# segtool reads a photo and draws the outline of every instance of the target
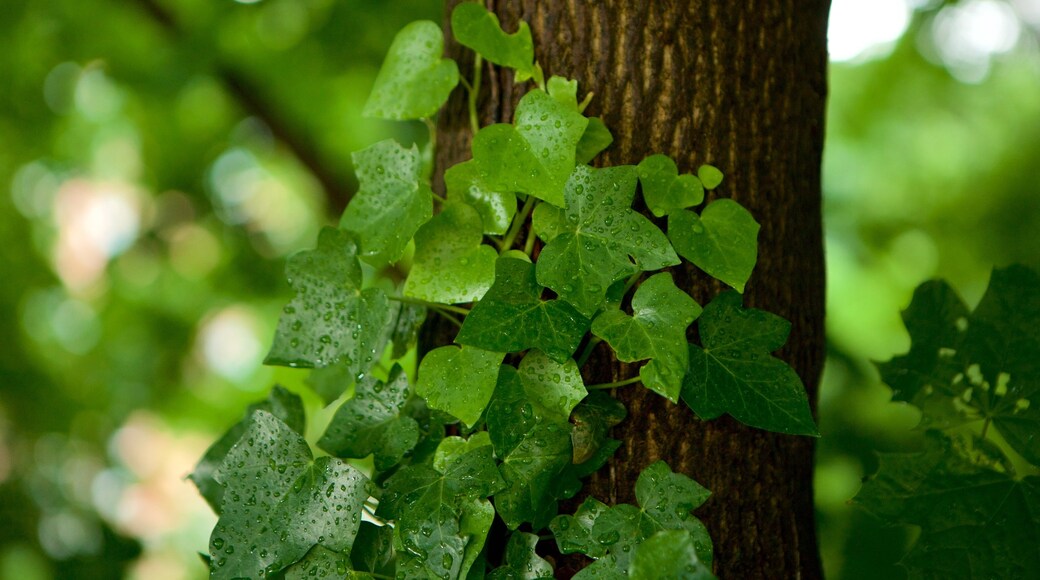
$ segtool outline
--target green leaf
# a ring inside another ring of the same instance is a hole
[[[528,399],[517,369],[508,365],[503,365],[500,370],[492,401],[488,407],[486,419],[489,434],[497,457],[504,457],[514,449],[528,432],[533,429],[538,419],[534,408]]]
[[[655,154],[644,159],[638,166],[639,179],[647,206],[655,216],[661,217],[675,211],[703,203],[704,189],[699,179],[691,174],[679,175],[676,163],[668,156],[661,154]]]
[[[430,118],[440,109],[459,80],[458,68],[452,59],[442,59],[444,39],[440,26],[433,22],[424,20],[411,23],[403,28],[395,37],[377,77],[370,96],[363,110],[365,116],[396,120]]]
[[[601,558],[607,554],[607,547],[593,540],[591,536],[593,527],[597,519],[610,508],[605,504],[592,497],[587,497],[578,509],[574,515],[562,514],[555,517],[550,524],[550,528],[555,538],[559,549],[562,554],[582,553],[593,558]]]
[[[649,278],[638,287],[632,299],[633,317],[620,310],[607,310],[595,319],[592,328],[593,333],[607,341],[614,350],[619,360],[627,362],[653,359],[639,370],[643,385],[677,403],[688,364],[688,344],[686,340],[686,329],[701,312],[700,306],[687,294],[675,286],[670,273],[662,272]]]
[[[478,431],[466,438],[458,436],[449,436],[441,440],[437,447],[432,464],[437,471],[445,471],[458,458],[465,454],[482,446],[492,446],[489,434],[485,431]]]
[[[494,191],[483,184],[478,173],[477,163],[471,160],[451,167],[443,173],[449,201],[461,201],[473,207],[481,217],[484,233],[491,235],[505,235],[517,210],[516,196],[511,192]]]
[[[460,534],[468,538],[464,551],[459,573],[459,578],[466,578],[482,554],[487,537],[494,520],[495,508],[488,500],[474,498],[462,500],[460,506],[462,515],[460,521]],[[483,562],[479,565],[483,568]]]
[[[480,215],[471,207],[462,203],[453,203],[445,205],[441,212],[419,229],[415,236],[416,250],[413,266],[404,287],[404,295],[423,300],[448,304],[470,302],[480,299],[494,282],[497,253],[492,247],[481,244],[483,237]]]
[[[572,358],[562,364],[554,361],[540,350],[530,350],[518,366],[519,375],[527,396],[540,416],[553,418],[562,422],[566,422],[575,406],[588,394],[576,363]]]
[[[1034,578],[1040,576],[1040,555],[1036,540],[1040,535],[1040,478],[1032,475],[1018,481],[1003,473],[973,464],[960,456],[947,438],[934,431],[928,431],[924,452],[911,454],[881,454],[879,473],[866,481],[855,501],[889,523],[915,525],[921,528],[920,536],[902,562],[910,571],[910,578]]]
[[[588,119],[539,89],[527,93],[517,106],[515,125],[497,124],[482,128],[474,138],[472,146],[475,169],[483,185],[493,191],[525,193],[560,207],[564,206],[564,187],[575,165],[576,147],[588,124]]]
[[[381,267],[399,260],[418,228],[432,217],[432,191],[422,177],[422,162],[417,146],[407,150],[391,138],[352,154],[352,158],[359,182],[359,189],[342,216],[340,227],[356,234],[360,248],[360,258],[376,267]]]
[[[700,166],[698,169],[698,176],[705,189],[712,190],[718,187],[723,180],[723,173],[714,166],[705,164]]]
[[[678,253],[704,271],[742,293],[757,260],[757,240],[759,225],[748,211],[736,202],[729,199],[718,199],[709,204],[700,215],[686,210],[670,213],[668,220],[668,236]]]
[[[357,374],[352,367],[341,363],[335,365],[311,370],[305,382],[315,393],[319,395],[325,404],[331,404],[349,390],[352,395]],[[392,303],[391,309],[395,308]]]
[[[553,75],[547,82],[546,87],[546,92],[558,102],[570,110],[578,112],[577,90],[578,84],[576,80]]]
[[[505,33],[501,27],[497,16],[477,3],[467,2],[456,6],[452,13],[451,20],[452,33],[460,44],[473,50],[492,63],[516,69],[517,81],[522,81],[535,77],[537,66],[534,62],[533,42],[530,30],[526,22],[520,20],[517,32],[510,34]]]
[[[544,527],[557,512],[554,491],[557,477],[571,462],[572,452],[568,425],[544,420],[536,423],[533,427],[504,458],[501,468],[509,487],[495,495],[495,504],[499,515],[509,529],[514,530],[523,522],[530,522],[535,530]]]
[[[538,555],[535,548],[539,540],[538,535],[522,532],[513,532],[505,548],[505,565],[496,570],[491,576],[492,579],[502,578],[532,580],[547,578],[554,579],[554,570],[552,564]]]
[[[608,436],[609,429],[621,423],[627,415],[627,411],[623,404],[604,392],[596,390],[590,393],[574,410],[571,418],[573,425],[571,436],[574,453],[572,462],[577,465],[592,460],[600,449],[609,441]]]
[[[287,569],[285,575],[285,580],[340,580],[344,578],[355,578],[359,577],[350,570],[350,560],[346,555],[327,549],[320,545],[317,545],[307,553],[306,557]]]
[[[280,386],[275,386],[266,400],[250,405],[244,417],[227,431],[223,436],[209,447],[189,477],[217,515],[219,515],[225,488],[214,479],[214,475],[233,446],[240,440],[251,424],[254,411],[262,410],[272,414],[301,436],[305,429],[305,416],[302,401],[299,396]]]
[[[496,265],[495,283],[467,316],[455,342],[498,352],[515,352],[538,347],[559,363],[570,359],[589,326],[589,320],[564,301],[556,299],[547,301],[541,299],[542,287],[537,283],[534,265],[527,261],[501,256]]]
[[[358,531],[362,504],[369,496],[369,482],[359,471],[338,459],[324,457],[312,463],[310,450],[302,437],[274,416],[262,410],[254,413],[250,426],[228,454],[215,476],[216,481],[225,487],[220,518],[210,539],[211,575],[216,578],[258,577],[276,572],[299,560],[317,544],[338,552],[348,551]],[[284,522],[295,522],[287,529]]]
[[[535,209],[531,227],[547,243],[541,252],[536,268],[537,282],[550,288],[585,316],[590,317],[603,305],[610,285],[639,271],[651,271],[678,264],[679,260],[664,234],[645,217],[631,209],[636,183],[636,170],[630,166],[597,169],[577,165],[565,188],[566,210],[542,204]]]
[[[350,552],[350,559],[354,569],[360,571],[377,573],[384,569],[392,555],[392,548],[393,528],[388,525],[378,525],[363,520]]]
[[[366,372],[378,358],[377,348],[385,344],[385,330],[389,323],[391,313],[386,295],[377,288],[362,289],[362,272],[357,258],[355,241],[349,233],[332,228],[324,228],[320,233],[316,249],[299,253],[289,258],[285,273],[296,295],[283,310],[271,349],[264,363],[294,367],[321,367],[333,365],[341,361],[347,365],[356,365],[359,373]]]
[[[587,126],[576,148],[576,163],[582,165],[589,163],[593,158],[608,147],[613,143],[613,136],[600,117],[591,117]]]
[[[334,456],[348,458],[363,458],[371,454],[375,454],[375,465],[377,469],[384,470],[399,462],[405,453],[414,447],[419,437],[419,427],[414,419],[401,413],[408,398],[408,379],[399,365],[394,365],[385,384],[370,375],[357,384],[354,397],[342,404],[336,412],[318,443],[319,447]]]
[[[427,311],[425,307],[395,301],[392,311],[396,312],[396,316],[392,316],[394,323],[391,332],[391,339],[393,343],[392,358],[397,359],[402,357],[417,344],[418,333],[426,319]]]
[[[922,426],[948,428],[969,421],[989,419],[1012,448],[1032,463],[1040,465],[1040,439],[1034,435],[1040,431],[1040,301],[1037,290],[1040,286],[1040,275],[1024,266],[993,270],[989,287],[976,309],[970,313],[955,291],[943,282],[927,282],[919,287],[903,317],[912,340],[911,352],[879,365],[882,379],[893,388],[893,400],[910,402],[923,410]]]
[[[474,425],[480,417],[493,394],[504,353],[492,352],[468,346],[446,346],[432,350],[423,358],[418,370],[417,394],[425,399],[430,407],[449,413],[469,426]]]
[[[660,578],[677,578],[695,580],[712,580],[716,577],[711,572],[699,559],[697,555],[693,536],[685,530],[661,530],[637,546],[629,566],[628,577],[634,580],[654,580]]]
[[[699,323],[699,331],[703,348],[690,344],[690,370],[683,382],[682,399],[703,419],[713,419],[725,413],[750,426],[788,434],[819,435],[811,414],[805,389],[798,375],[786,363],[769,355],[786,343],[791,323],[775,315],[761,310],[741,308],[741,296],[730,290],[716,297],[704,310]]]

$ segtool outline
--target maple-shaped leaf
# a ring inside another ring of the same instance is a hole
[[[362,272],[358,257],[355,239],[345,231],[326,227],[321,230],[316,249],[298,253],[290,257],[286,269],[286,276],[296,295],[284,309],[279,321],[272,347],[264,363],[294,367],[325,367],[341,362],[347,365],[355,365],[359,373],[366,372],[378,359],[377,347],[381,349],[385,342],[385,330],[390,322],[391,312],[385,292],[376,288],[362,289]]]
[[[444,176],[447,198],[451,201],[461,201],[473,207],[481,217],[484,233],[492,235],[505,235],[517,210],[516,194],[508,191],[494,191],[483,185],[478,172],[477,164],[471,160],[454,165],[445,171]]]
[[[912,341],[910,352],[878,365],[882,378],[893,390],[893,400],[910,402],[923,410],[922,427],[946,428],[970,421],[990,421],[1016,452],[1035,464],[1040,464],[1040,439],[1034,435],[1040,431],[1040,291],[1040,275],[1024,266],[994,270],[988,289],[976,309],[970,313],[957,293],[946,283],[938,281],[927,282],[919,287],[903,317]]]
[[[685,530],[661,530],[645,540],[636,547],[628,568],[628,577],[634,580],[655,580],[659,578],[680,578],[690,580],[714,580],[715,576],[711,572],[710,568],[701,562],[697,554],[694,535]]]
[[[464,2],[455,7],[451,16],[451,26],[453,34],[460,44],[473,50],[492,63],[515,69],[517,83],[533,78],[540,79],[543,73],[534,61],[533,39],[528,24],[521,20],[516,33],[508,34],[502,29],[497,16],[478,3]]]
[[[757,238],[760,227],[751,214],[738,203],[730,199],[718,199],[709,204],[699,215],[691,211],[681,210],[670,213],[668,221],[668,236],[675,249],[679,254],[707,273],[742,293],[757,261]]]
[[[550,288],[585,316],[590,317],[605,303],[608,286],[639,271],[651,271],[678,264],[679,260],[664,234],[644,216],[631,209],[637,177],[635,168],[630,166],[597,169],[577,165],[565,187],[566,210],[543,204],[534,209],[532,228],[546,243],[537,261],[536,274],[539,283]]]
[[[419,437],[419,427],[415,419],[402,413],[409,394],[407,376],[399,365],[394,365],[385,383],[370,375],[357,384],[354,396],[339,407],[318,443],[318,447],[337,457],[360,459],[374,453],[376,469],[384,470],[399,462],[405,453],[415,445]]]
[[[539,540],[538,535],[517,531],[512,534],[506,545],[504,565],[493,571],[489,578],[493,580],[527,580],[550,579],[554,578],[554,569],[551,563],[538,555],[535,548]]]
[[[679,174],[676,163],[668,155],[656,154],[646,158],[637,166],[644,199],[648,207],[655,216],[662,217],[674,211],[700,204],[704,198],[704,189],[699,179],[691,174]]]
[[[606,310],[595,319],[592,326],[593,333],[607,341],[614,350],[618,359],[626,362],[653,359],[639,370],[644,385],[674,402],[678,401],[689,359],[686,329],[701,312],[700,306],[686,293],[675,286],[670,273],[662,272],[651,277],[640,284],[632,298],[632,317],[618,309]]]
[[[385,491],[377,511],[377,516],[395,519],[395,542],[403,548],[397,572],[421,577],[458,578],[465,559],[466,546],[471,540],[469,533],[464,533],[462,520],[467,517],[479,519],[486,511],[481,504],[474,505],[472,500],[479,500],[487,497],[502,487],[503,482],[492,455],[492,447],[484,445],[457,456],[441,471],[427,464],[413,464],[397,472],[384,483]],[[490,527],[490,521],[486,527],[469,522],[468,529],[485,529]]]
[[[515,352],[537,347],[559,363],[569,360],[589,327],[589,320],[561,299],[541,300],[542,287],[536,281],[535,266],[526,260],[509,257],[499,257],[497,264],[494,284],[467,316],[455,342],[498,352]]]
[[[341,218],[340,227],[356,234],[360,248],[359,257],[377,268],[399,260],[418,228],[432,217],[432,190],[422,177],[422,161],[417,146],[407,150],[390,138],[351,155],[360,186]]]
[[[487,405],[494,391],[504,353],[493,352],[467,346],[457,347],[451,345],[434,349],[425,355],[419,366],[416,393],[425,399],[431,408],[447,412],[471,426],[477,422]]]
[[[588,119],[541,90],[532,90],[522,97],[517,107],[513,124],[496,124],[481,128],[474,137],[472,147],[475,170],[483,187],[492,191],[521,193],[533,196],[559,207],[564,207],[564,187],[575,164],[576,148],[588,124]]]
[[[640,507],[624,503],[609,507],[591,498],[587,499],[574,515],[557,515],[550,525],[561,553],[582,553],[598,560],[574,577],[580,579],[625,577],[634,551],[641,543],[661,530],[681,530],[691,535],[697,559],[710,569],[712,558],[711,541],[703,524],[690,513],[705,502],[710,493],[690,478],[674,472],[661,460],[650,465],[641,472],[636,484],[636,498]]]
[[[458,68],[454,60],[442,58],[444,40],[440,25],[424,19],[407,25],[396,35],[379,72],[368,100],[363,110],[365,116],[396,120],[430,118],[440,109],[459,80]]]
[[[303,437],[266,411],[259,410],[253,414],[250,426],[228,454],[215,475],[216,481],[225,487],[220,517],[210,539],[210,563],[212,578],[229,578],[269,576],[300,560],[315,546],[319,544],[335,552],[345,552],[349,550],[358,531],[363,502],[370,496],[370,482],[357,469],[335,458],[324,457],[312,462],[312,455]],[[287,528],[284,522],[295,522]]]
[[[921,528],[920,536],[900,564],[908,568],[911,578],[932,579],[1011,578],[1040,578],[1040,550],[1036,539],[1040,536],[1040,477],[1033,475],[1019,479],[967,460],[958,453],[950,439],[933,430],[927,432],[923,452],[905,454],[881,453],[879,472],[865,482],[855,501],[871,512],[890,523],[914,525]]]
[[[741,308],[741,296],[732,290],[721,294],[705,307],[698,324],[702,346],[689,345],[690,353],[689,371],[683,381],[682,398],[702,419],[713,419],[725,413],[750,426],[782,433],[812,435],[818,434],[809,406],[805,388],[795,371],[783,361],[770,355],[785,343],[790,331],[790,323],[776,315],[761,310]]]
[[[480,299],[494,282],[497,253],[492,247],[482,244],[483,235],[481,218],[473,208],[463,203],[452,203],[446,205],[441,212],[419,229],[415,236],[416,250],[413,267],[406,281],[403,292],[407,296],[427,301],[447,304],[471,302]]]

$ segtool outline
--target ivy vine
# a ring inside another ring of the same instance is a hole
[[[278,387],[208,451],[191,478],[220,517],[211,537],[208,559],[212,577],[552,578],[554,565],[539,554],[539,543],[554,541],[560,554],[582,553],[593,561],[577,578],[656,578],[664,570],[677,577],[711,578],[712,545],[706,528],[692,513],[710,492],[661,461],[645,467],[635,486],[636,505],[609,506],[589,497],[574,514],[558,514],[558,502],[576,496],[584,478],[606,464],[620,444],[608,435],[627,413],[605,390],[639,384],[708,420],[726,414],[755,427],[791,434],[817,435],[804,388],[792,369],[771,354],[785,343],[790,325],[775,315],[743,307],[741,297],[756,261],[758,222],[734,200],[720,199],[694,211],[724,179],[719,169],[706,165],[683,175],[668,155],[653,154],[635,166],[593,167],[588,164],[614,140],[601,119],[583,115],[591,95],[579,101],[577,81],[554,76],[545,80],[525,22],[512,35],[503,31],[496,16],[477,3],[462,3],[451,14],[456,41],[477,52],[473,78],[461,79],[455,62],[443,57],[443,32],[434,22],[414,22],[396,35],[364,112],[385,119],[426,121],[431,144],[423,150],[383,140],[352,156],[361,187],[336,228],[323,229],[314,248],[290,258],[286,274],[295,296],[284,309],[266,363],[313,369],[309,382],[326,402],[340,405],[315,446],[326,454],[315,460],[306,439],[300,398]],[[465,86],[474,133],[471,159],[446,169],[444,198],[431,189],[435,116],[459,83]],[[515,70],[516,81],[534,84],[517,104],[514,122],[479,126],[476,110],[483,60]],[[609,384],[585,384],[582,371],[593,348],[604,341],[620,361],[645,362],[638,375]],[[685,260],[733,288],[702,308],[665,270]],[[442,317],[459,327],[455,344],[432,349],[412,368],[405,361],[427,316]],[[497,519],[512,533],[504,549],[487,549],[488,532]],[[654,216],[667,219],[667,233],[632,207],[638,193]],[[690,344],[685,337],[696,320],[702,343]]]

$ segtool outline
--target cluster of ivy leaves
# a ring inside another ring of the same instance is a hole
[[[970,311],[956,291],[943,281],[929,281],[918,287],[903,317],[913,343],[908,353],[878,365],[883,380],[893,389],[893,400],[908,403],[921,410],[922,448],[910,453],[882,453],[878,473],[866,481],[855,501],[888,523],[919,526],[920,535],[902,562],[913,578],[1040,578],[1040,351],[1040,275],[1021,265],[993,271],[988,289],[976,308]]]
[[[668,155],[651,155],[635,166],[595,168],[588,164],[614,140],[602,119],[585,116],[576,80],[544,78],[525,22],[511,35],[501,29],[497,17],[477,3],[462,3],[450,20],[457,41],[478,53],[474,79],[462,81],[455,62],[443,57],[443,31],[432,21],[413,22],[395,37],[364,112],[376,118],[414,120],[431,121],[460,82],[471,92],[472,158],[446,170],[443,198],[430,188],[432,152],[387,139],[352,156],[361,187],[337,227],[322,230],[316,248],[290,257],[286,274],[296,297],[285,307],[266,363],[313,369],[309,382],[327,403],[339,405],[316,446],[323,454],[316,460],[304,436],[304,414],[298,397],[278,388],[209,450],[191,478],[219,516],[208,555],[212,578],[265,577],[552,578],[554,566],[539,543],[553,539],[560,554],[584,554],[591,563],[578,578],[711,578],[712,545],[706,528],[690,513],[705,501],[709,491],[661,461],[645,467],[634,488],[638,504],[609,506],[589,497],[573,515],[558,513],[558,502],[576,496],[585,478],[605,464],[621,444],[608,435],[627,413],[607,390],[637,383],[708,420],[726,413],[749,425],[782,433],[817,435],[803,385],[791,368],[770,354],[785,344],[790,324],[775,315],[742,306],[741,296],[756,260],[758,223],[735,201],[721,198],[696,211],[724,176],[711,165],[683,175]],[[478,127],[474,109],[482,60],[515,70],[517,80],[534,85],[518,102],[514,122]],[[600,385],[585,385],[581,369],[593,347],[603,342],[624,362],[645,361],[636,377]],[[732,287],[702,308],[665,270],[685,260]],[[425,352],[414,371],[404,362],[427,316],[440,316],[459,326],[455,343]],[[488,546],[488,534],[496,520],[512,533],[504,547]],[[667,231],[633,208],[636,193]],[[696,320],[701,343],[686,339]],[[399,271],[408,271],[403,283],[393,282]]]

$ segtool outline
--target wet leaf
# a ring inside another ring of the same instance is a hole
[[[565,423],[574,408],[588,393],[584,386],[581,374],[574,360],[569,358],[564,364],[555,362],[540,350],[530,350],[517,368],[527,398],[540,416],[551,418]]]
[[[709,190],[713,190],[719,186],[723,180],[724,176],[722,172],[717,168],[711,165],[706,164],[700,166],[698,169],[698,176],[704,187]]]
[[[541,71],[534,62],[533,41],[529,27],[526,22],[520,21],[516,32],[508,35],[501,27],[497,16],[477,3],[465,2],[456,6],[452,13],[451,20],[452,33],[460,44],[473,50],[492,63],[516,69],[516,80],[520,82],[541,76]]]
[[[460,79],[455,61],[442,58],[444,40],[440,26],[431,21],[418,21],[405,26],[395,37],[381,68],[363,112],[365,116],[396,120],[430,118],[440,109]]]
[[[484,234],[505,235],[517,210],[516,196],[511,192],[494,191],[481,183],[476,162],[472,161],[456,164],[445,171],[444,177],[448,200],[461,201],[473,207],[481,217]]]
[[[415,236],[416,248],[414,263],[403,290],[406,296],[428,301],[449,304],[471,302],[480,299],[492,285],[494,281],[497,253],[492,247],[481,244],[483,237],[480,215],[471,207],[462,203],[452,203],[446,205],[441,212],[419,229]]]
[[[467,346],[444,346],[431,351],[423,358],[418,370],[417,394],[425,399],[430,407],[449,413],[469,426],[474,425],[484,411],[493,393],[504,354]]]
[[[691,174],[679,174],[676,163],[668,156],[661,154],[655,154],[644,159],[638,166],[639,179],[644,199],[648,207],[655,216],[662,217],[676,210],[680,210],[702,203],[704,198],[704,189],[699,179]]]
[[[554,579],[554,570],[552,564],[537,554],[535,548],[539,540],[538,535],[522,532],[514,532],[507,543],[505,550],[505,565],[495,570],[490,577],[494,580],[501,579],[516,579],[533,580],[547,578]]]
[[[693,580],[714,580],[715,576],[711,572],[699,559],[697,555],[693,536],[685,530],[663,530],[656,533],[637,546],[629,566],[628,577],[634,580],[655,580],[659,578],[679,578]]]
[[[501,469],[508,484],[507,488],[495,495],[495,504],[498,512],[508,528],[515,530],[521,523],[530,522],[535,530],[544,527],[557,512],[555,489],[557,485],[556,478],[571,462],[572,452],[568,425],[545,420],[537,421],[530,431],[524,434],[516,445],[504,458]]]
[[[699,216],[691,211],[677,211],[668,216],[668,236],[678,253],[704,271],[742,293],[757,261],[757,240],[759,225],[747,210],[731,199],[718,199],[709,204]]]

